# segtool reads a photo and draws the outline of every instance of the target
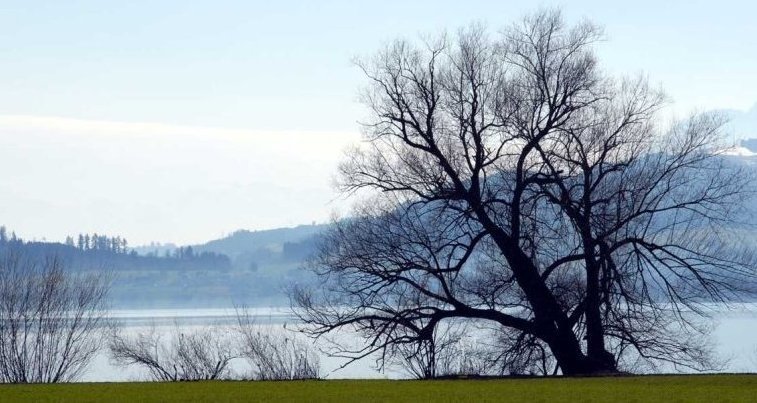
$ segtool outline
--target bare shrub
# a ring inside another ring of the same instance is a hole
[[[489,355],[489,350],[483,349],[480,344],[466,339],[462,339],[445,355],[439,367],[439,377],[454,376],[481,376],[492,375],[487,359]]]
[[[547,345],[532,335],[507,328],[498,328],[493,335],[494,344],[491,353],[487,359],[493,372],[498,375],[555,375],[558,369],[556,361],[550,353]]]
[[[417,379],[431,379],[437,377],[439,373],[438,368],[446,363],[445,358],[449,357],[448,351],[454,342],[449,340],[442,340],[438,342],[432,338],[405,344],[396,344],[390,351],[393,357],[391,361],[392,366],[398,367],[410,376]]]
[[[390,355],[390,365],[400,369],[412,377],[418,379],[431,379],[441,377],[472,376],[488,375],[487,353],[469,335],[471,329],[464,323],[457,321],[437,327],[429,337],[421,340],[410,338],[407,343],[396,343],[387,351]]]
[[[0,382],[23,383],[51,383],[72,381],[78,379],[101,346],[99,330],[106,319],[106,309],[108,282],[104,275],[73,275],[66,273],[60,260],[56,258],[49,258],[41,262],[26,259],[11,250],[0,258]]]
[[[123,330],[114,326],[109,342],[109,348],[112,360],[117,364],[122,366],[137,365],[147,370],[154,381],[183,381],[220,379],[230,375],[229,363],[235,356],[235,349],[229,339],[216,327],[210,326],[199,329],[180,329],[178,324],[165,340],[152,326],[147,332],[139,332],[132,336],[124,335]]]
[[[319,357],[307,341],[300,339],[292,332],[282,329],[267,328],[256,323],[249,311],[244,308],[237,310],[238,333],[240,342],[240,355],[252,366],[252,378],[258,380],[278,380],[317,379],[320,375],[320,368]]]

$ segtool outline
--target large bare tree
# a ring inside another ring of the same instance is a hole
[[[752,250],[735,235],[752,178],[744,167],[720,154],[723,120],[715,114],[697,114],[679,123],[665,124],[660,115],[666,98],[641,78],[615,79],[601,72],[592,49],[601,31],[588,21],[569,27],[557,11],[544,11],[531,15],[494,36],[477,25],[418,45],[399,39],[360,65],[369,82],[362,98],[369,111],[364,144],[351,151],[341,167],[341,189],[361,197],[353,217],[336,222],[324,239],[311,267],[322,281],[317,287],[296,289],[292,297],[311,334],[317,337],[341,328],[359,332],[368,339],[364,347],[339,352],[356,360],[377,352],[390,355],[397,345],[427,342],[440,323],[465,318],[495,325],[502,341],[500,367],[503,371],[560,372],[567,375],[612,372],[630,362],[666,363],[698,369],[711,366],[708,345],[699,337],[680,337],[703,332],[696,315],[705,314],[704,302],[729,300],[747,291],[740,286],[754,280]]]

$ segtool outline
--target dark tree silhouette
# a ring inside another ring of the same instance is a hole
[[[717,115],[701,114],[667,128],[658,124],[665,97],[641,79],[611,79],[599,69],[591,45],[601,37],[599,29],[587,21],[568,28],[558,12],[544,11],[526,18],[495,37],[475,26],[417,47],[405,40],[392,43],[370,60],[358,62],[370,82],[362,97],[369,110],[364,145],[352,151],[341,167],[341,189],[365,196],[352,218],[334,223],[311,266],[322,281],[317,287],[294,290],[293,299],[312,336],[319,336],[341,328],[357,330],[370,341],[362,348],[339,352],[356,360],[377,352],[391,355],[397,345],[426,342],[441,323],[463,317],[499,326],[501,371],[553,372],[548,364],[554,362],[564,375],[612,372],[639,360],[651,364],[665,362],[701,369],[712,365],[704,339],[696,318],[706,301],[722,301],[740,295],[745,279],[753,279],[752,251],[737,235],[737,220],[752,179],[741,166],[719,154],[723,120]]]

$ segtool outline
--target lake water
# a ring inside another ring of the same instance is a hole
[[[719,355],[730,360],[723,372],[757,372],[757,303],[736,306],[726,310],[720,309],[714,320],[714,337]],[[143,310],[117,310],[112,312],[112,317],[122,325],[126,332],[139,332],[154,327],[157,332],[167,335],[177,327],[189,329],[210,325],[229,326],[235,324],[235,309],[228,309],[165,309]],[[388,369],[382,373],[373,369],[373,360],[368,359],[351,364],[345,368],[339,368],[346,362],[342,359],[337,359],[321,355],[322,375],[330,379],[343,378],[401,378],[405,375],[397,369]],[[125,368],[113,365],[108,357],[107,353],[104,349],[96,356],[81,380],[87,382],[145,380],[147,376],[144,370],[134,366]],[[292,328],[296,321],[285,308],[255,308],[248,311],[254,316],[257,323],[264,326]],[[232,360],[232,370],[238,373],[245,373],[250,371],[243,359]]]

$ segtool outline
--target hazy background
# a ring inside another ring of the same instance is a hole
[[[326,221],[333,210],[343,208],[329,184],[344,146],[359,139],[357,123],[363,113],[354,96],[363,79],[350,62],[352,56],[370,54],[389,39],[454,28],[479,20],[496,29],[534,10],[535,3],[518,1],[247,2],[132,1],[119,3],[94,1],[0,1],[0,222],[27,238],[62,240],[68,234],[95,232],[123,235],[134,245],[152,242],[199,243],[241,228],[259,229]],[[733,140],[757,134],[757,24],[753,24],[757,8],[751,1],[638,1],[632,2],[568,1],[540,3],[544,6],[561,5],[569,21],[585,17],[605,26],[608,41],[597,46],[602,65],[613,73],[634,74],[642,71],[671,94],[673,114],[684,115],[693,110],[729,109],[735,118]]]

